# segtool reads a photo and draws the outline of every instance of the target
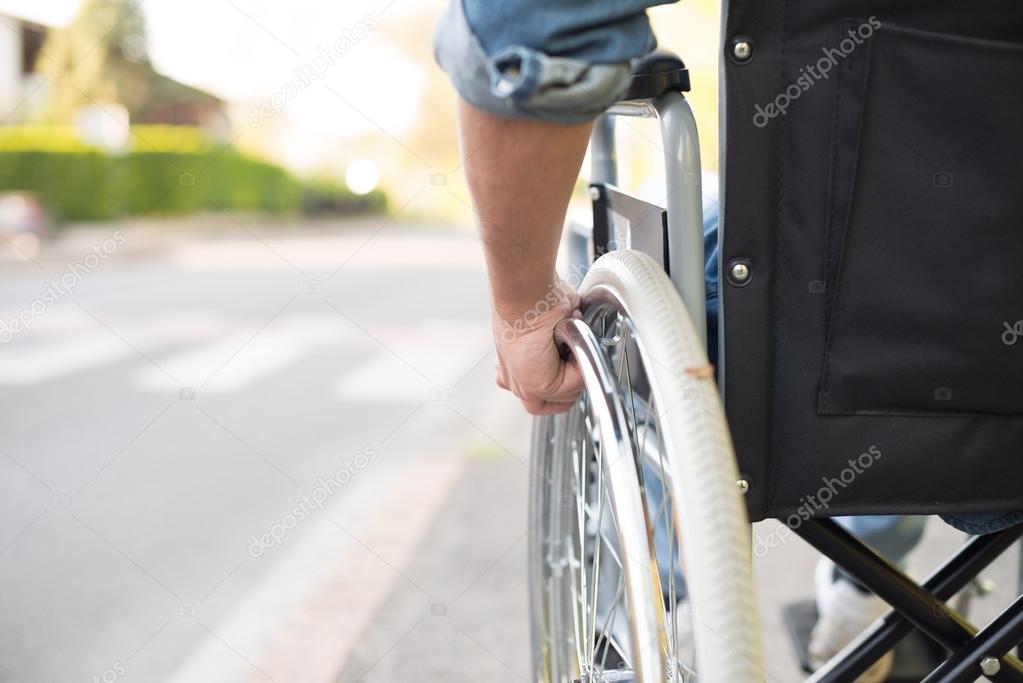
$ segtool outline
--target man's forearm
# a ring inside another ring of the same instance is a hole
[[[554,279],[556,255],[568,202],[583,159],[592,123],[568,125],[498,118],[477,109],[462,101],[460,108],[460,125],[466,173],[476,209],[487,262],[495,310],[503,320],[515,319],[545,297]]]

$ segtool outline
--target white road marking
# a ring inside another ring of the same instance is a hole
[[[29,306],[18,309],[12,308],[0,311],[0,321],[10,333],[10,340],[4,343],[0,348],[16,346],[21,343],[36,344],[43,340],[57,338],[67,334],[95,327],[96,323],[85,312],[71,304],[60,303],[39,314],[25,313]],[[30,325],[30,329],[20,329],[26,322]],[[0,339],[9,338],[5,334]]]
[[[135,354],[134,350],[121,340],[106,331],[99,331],[77,336],[72,340],[33,348],[4,351],[0,355],[0,384],[13,385],[32,385],[65,375],[96,367]]]
[[[363,632],[399,578],[394,568],[405,566],[466,465],[466,460],[453,448],[439,454],[417,453],[415,458],[389,463],[384,455],[360,475],[373,481],[357,479],[324,511],[374,552],[367,552],[327,520],[311,521],[278,549],[269,550],[259,561],[277,560],[273,566],[247,594],[229,616],[217,624],[206,624],[217,635],[206,638],[170,679],[170,683],[250,683],[267,681],[260,670],[273,680],[291,683],[332,683]],[[230,652],[224,642],[244,656],[245,660]]]
[[[350,552],[336,560],[311,588],[304,601],[296,607],[277,631],[277,637],[268,643],[260,659],[260,667],[276,680],[315,683],[331,683],[359,644],[359,640],[395,585],[403,580],[396,569],[406,566],[464,469],[466,460],[450,456],[417,458],[407,464],[404,477],[383,496],[370,525],[355,534],[369,551]],[[339,515],[335,519],[343,522],[347,519]],[[409,515],[407,510],[416,510],[416,515]],[[386,558],[386,564],[376,557]]]
[[[492,343],[486,325],[447,321],[429,321],[416,326],[398,338],[379,337],[386,348],[381,348],[368,359],[338,381],[334,389],[335,396],[345,401],[376,402],[419,402],[431,398],[447,398],[435,395],[445,393],[478,363],[483,362]]]
[[[166,374],[152,366],[140,368],[133,379],[136,388],[143,391],[168,391],[182,385],[198,389],[201,385],[203,393],[224,393],[240,391],[273,373],[282,371],[317,347],[335,345],[350,336],[350,328],[334,314],[285,315],[262,330],[248,329],[219,338],[159,360],[160,366],[180,381],[176,384]]]
[[[27,386],[95,368],[126,358],[137,358],[145,364],[146,360],[138,353],[152,354],[153,348],[203,337],[218,329],[215,321],[205,314],[156,316],[136,323],[107,322],[111,329],[106,329],[90,318],[88,326],[83,325],[83,330],[59,341],[35,343],[29,338],[33,331],[24,332],[25,338],[10,346],[0,346],[0,385]],[[156,367],[148,365],[151,370],[170,380]]]
[[[375,235],[369,232],[342,236],[268,238],[258,241],[250,239],[224,240],[183,244],[168,255],[175,268],[183,270],[205,271],[246,270],[289,270],[295,267],[310,271],[320,270],[331,273],[343,265],[345,270],[366,269],[406,269],[410,268],[483,271],[484,261],[479,241],[471,234],[425,232],[421,234]]]

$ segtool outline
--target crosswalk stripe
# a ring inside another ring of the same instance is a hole
[[[490,347],[489,334],[483,325],[440,320],[426,322],[411,329],[401,338],[391,342],[386,339],[380,340],[386,347],[378,350],[356,368],[339,379],[334,388],[334,395],[341,400],[367,402],[419,402],[447,391],[482,359]]]
[[[155,347],[191,341],[205,336],[218,329],[216,321],[202,313],[190,316],[168,315],[155,316],[137,323],[121,324],[104,329],[91,319],[88,325],[81,319],[82,327],[71,335],[65,335],[57,340],[38,343],[33,339],[20,339],[8,346],[0,347],[0,385],[28,386],[100,367],[122,359],[135,358],[147,363],[139,354],[142,348],[147,353]],[[158,368],[150,366],[154,371],[162,374]]]
[[[73,340],[32,348],[5,351],[0,357],[0,384],[21,386],[34,384],[108,363],[133,354],[135,350],[105,330],[77,336]]]
[[[222,272],[226,270],[289,270],[296,267],[309,271],[334,271],[343,262],[343,273],[371,269],[376,272],[408,268],[482,273],[484,261],[479,242],[464,234],[426,232],[416,235],[402,234],[392,237],[385,235],[374,236],[370,233],[357,233],[334,237],[293,237],[255,241],[251,239],[219,240],[215,242],[185,243],[167,255],[174,267],[181,270]]]
[[[412,326],[394,325],[362,331],[332,313],[287,314],[261,330],[250,320],[245,326],[211,312],[189,312],[149,317],[129,324],[116,322],[108,329],[97,328],[95,321],[76,320],[74,335],[27,340],[0,347],[0,385],[27,386],[132,359],[139,361],[129,380],[135,390],[146,392],[174,391],[182,387],[201,388],[204,393],[239,392],[276,373],[282,373],[316,349],[335,346],[341,354],[376,349],[333,384],[332,395],[345,401],[396,402],[419,402],[449,389],[486,356],[491,343],[484,324],[462,321],[430,320]]]
[[[134,375],[134,387],[143,391],[164,391],[182,385],[198,389],[201,385],[203,393],[226,393],[239,391],[272,374],[283,371],[315,348],[338,344],[348,337],[348,328],[334,316],[316,315],[294,315],[281,318],[266,329],[254,333],[250,330],[231,334],[158,360],[160,364],[171,375],[179,380],[178,385],[156,367],[143,367]]]

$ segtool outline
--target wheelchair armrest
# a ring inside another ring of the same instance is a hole
[[[656,50],[635,63],[631,84],[623,100],[652,99],[671,91],[688,92],[691,86],[688,71],[680,57],[667,50]]]

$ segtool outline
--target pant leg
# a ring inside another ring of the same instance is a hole
[[[941,516],[942,520],[959,530],[972,535],[982,535],[997,532],[1023,522],[1023,510],[1000,513],[977,513],[947,514]]]
[[[712,174],[704,174],[703,182],[704,186],[703,209],[706,303],[707,349],[709,359],[712,365],[718,366],[718,347],[719,301],[718,293],[719,281],[718,244],[719,206],[717,178]]]
[[[878,550],[885,558],[904,568],[907,555],[920,541],[928,518],[924,516],[896,515],[872,515],[870,516],[856,516],[836,517],[835,521],[860,539]]]

